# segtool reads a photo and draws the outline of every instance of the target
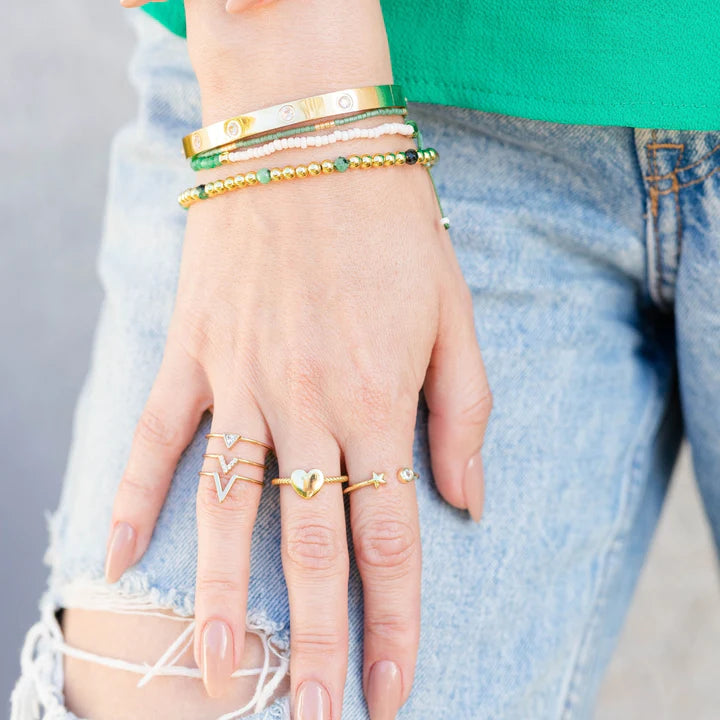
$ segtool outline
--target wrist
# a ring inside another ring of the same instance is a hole
[[[340,13],[334,0],[283,0],[253,8],[237,15],[229,14],[214,0],[199,0],[186,4],[188,27],[188,51],[200,85],[204,125],[247,111],[280,103],[289,100],[348,88],[392,83],[392,71],[381,9],[378,0],[353,0],[344,4]]]

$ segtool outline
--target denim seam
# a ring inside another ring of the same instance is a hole
[[[671,305],[674,288],[674,277],[677,273],[683,232],[679,194],[680,187],[677,175],[685,149],[685,143],[657,143],[657,128],[651,131],[651,141],[644,144],[645,157],[652,169],[652,173],[643,173],[643,179],[649,200],[648,205],[652,222],[650,232],[652,237],[645,239],[649,254],[653,255],[654,263],[648,262],[648,285],[651,296],[658,306],[666,309]],[[676,256],[675,270],[671,272],[664,264],[659,222],[660,208],[659,197],[674,192],[675,201],[676,244],[675,248]],[[657,157],[657,149],[663,147],[679,149],[674,168],[667,174],[660,175]],[[672,188],[666,190],[659,190],[656,183],[661,179],[670,179]],[[652,161],[649,153],[652,149]]]
[[[614,572],[621,566],[617,559],[627,540],[639,490],[642,486],[643,457],[648,449],[653,446],[667,408],[668,394],[661,392],[661,385],[667,386],[667,380],[663,383],[653,375],[653,386],[650,395],[652,399],[646,407],[636,440],[630,453],[631,460],[629,471],[625,473],[626,481],[621,489],[621,506],[612,532],[607,543],[596,587],[596,597],[589,614],[585,630],[577,647],[574,664],[570,673],[560,716],[562,720],[571,720],[576,710],[577,700],[581,695],[576,691],[585,682],[587,658],[596,644],[595,638],[602,613],[602,608],[606,601]],[[657,412],[662,406],[663,412]]]

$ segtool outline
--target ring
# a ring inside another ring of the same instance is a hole
[[[228,463],[224,455],[218,454],[204,453],[203,458],[213,458],[218,460],[222,469],[224,474],[227,474],[236,464],[241,463],[265,469],[266,465],[261,463],[236,457],[232,457]]]
[[[268,450],[273,450],[272,446],[260,441],[243,436],[239,434],[223,433],[214,433],[212,432],[205,435],[206,438],[222,438],[224,441],[227,448],[230,449],[238,442],[244,442],[260,446],[265,448]]]
[[[363,487],[374,486],[376,490],[382,485],[386,485],[387,483],[384,478],[384,473],[377,473],[372,470],[372,478],[361,482],[350,485],[344,489],[343,493],[346,494]]]
[[[415,472],[412,468],[408,467],[403,467],[397,471],[397,477],[399,481],[406,484],[414,481],[419,478],[419,474]]]
[[[341,483],[347,481],[348,477],[344,475],[338,476],[330,476],[326,477],[322,471],[318,469],[312,469],[308,471],[300,469],[293,471],[289,478],[275,478],[271,481],[273,485],[291,485],[297,494],[304,499],[309,499],[319,492],[322,486],[326,483],[340,482]]]
[[[197,474],[201,476],[206,476],[214,478],[216,491],[218,496],[219,502],[222,503],[227,496],[229,492],[236,480],[240,480],[253,483],[253,484],[264,485],[264,481],[240,475],[233,474],[223,489],[222,485],[221,485],[219,472],[201,471]]]

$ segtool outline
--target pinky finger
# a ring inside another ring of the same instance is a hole
[[[146,550],[180,456],[196,431],[202,414],[211,405],[211,393],[204,372],[197,362],[181,350],[174,351],[168,346],[159,371],[136,429],[127,465],[114,500],[110,532],[106,550],[105,575],[108,582],[116,582],[129,566],[137,562]]]

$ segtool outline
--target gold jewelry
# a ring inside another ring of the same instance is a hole
[[[419,474],[415,472],[411,467],[400,468],[397,472],[397,477],[399,481],[406,484],[414,481],[419,478]]]
[[[293,471],[288,478],[275,478],[271,481],[273,485],[291,485],[297,494],[304,499],[308,499],[316,495],[324,484],[337,482],[341,483],[347,481],[348,477],[344,475],[338,476],[325,476],[321,470],[313,469],[307,471],[299,469]]]
[[[232,457],[229,462],[226,460],[224,455],[207,453],[202,456],[208,458],[213,458],[218,460],[220,464],[224,474],[227,474],[236,464],[241,463],[265,469],[266,465],[255,461],[243,459],[238,457]]]
[[[386,485],[387,483],[384,478],[384,473],[377,473],[373,471],[372,474],[372,478],[361,482],[350,485],[344,489],[343,493],[347,494],[353,491],[364,487],[373,486],[377,489],[382,485]]]
[[[404,151],[384,153],[386,154],[339,156],[334,160],[313,161],[304,165],[268,168],[261,168],[192,187],[181,192],[177,199],[179,204],[186,209],[198,202],[229,192],[253,186],[270,184],[296,179],[308,179],[316,176],[401,165],[423,165],[429,170],[439,158],[438,152],[432,148],[418,149],[410,148]]]
[[[231,488],[236,480],[240,480],[260,485],[264,485],[264,481],[240,475],[232,475],[224,489],[222,486],[220,480],[219,473],[215,472],[201,471],[197,474],[201,476],[206,476],[214,478],[216,491],[218,496],[219,502],[222,503],[227,496]]]
[[[227,448],[230,449],[238,442],[243,442],[257,445],[265,448],[268,450],[272,450],[272,446],[260,441],[243,436],[239,434],[221,433],[212,433],[212,432],[205,435],[206,438],[222,438],[224,441]]]
[[[328,119],[346,114],[393,107],[405,108],[407,101],[400,85],[382,85],[347,89],[290,101],[250,112],[201,128],[183,137],[182,142],[186,158],[218,148],[238,140],[268,133],[302,122],[320,119]]]

